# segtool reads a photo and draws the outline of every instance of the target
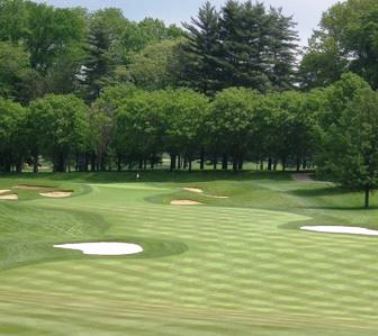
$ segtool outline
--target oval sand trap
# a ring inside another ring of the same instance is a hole
[[[378,236],[378,231],[364,228],[356,227],[333,226],[332,226],[305,226],[300,228],[303,230],[315,232],[326,233],[348,234],[357,235],[375,236]]]
[[[185,191],[196,193],[203,193],[203,190],[198,188],[184,188]]]
[[[40,193],[41,196],[51,198],[66,198],[71,196],[72,194],[72,192],[60,191],[51,191],[53,192]]]
[[[74,250],[78,250],[83,252],[83,254],[90,255],[115,256],[137,254],[143,252],[143,248],[140,245],[127,243],[103,242],[99,242],[97,243],[82,243],[72,244],[54,245],[55,248],[67,249]]]
[[[1,195],[0,193],[0,200],[9,200],[13,201],[18,200],[18,195],[16,194],[9,194]]]
[[[169,204],[179,206],[190,206],[203,204],[201,203],[196,201],[190,200],[174,200]]]

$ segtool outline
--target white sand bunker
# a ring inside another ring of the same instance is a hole
[[[4,194],[6,195],[0,194],[0,200],[18,200],[18,195],[16,194]]]
[[[5,190],[0,190],[0,195],[3,194],[11,192],[12,191],[7,189]]]
[[[99,242],[97,243],[82,243],[72,244],[54,245],[55,248],[67,249],[74,250],[78,250],[83,252],[83,254],[90,255],[112,256],[129,255],[137,254],[143,252],[143,248],[140,245],[127,243],[103,242]]]
[[[303,230],[316,232],[327,233],[349,234],[356,235],[377,236],[378,236],[378,231],[364,228],[356,227],[331,226],[305,226],[300,228]]]
[[[196,193],[203,193],[204,191],[202,189],[196,188],[184,188],[185,191]]]
[[[179,206],[190,206],[203,204],[201,203],[196,201],[190,200],[174,200],[169,204]]]
[[[54,191],[50,192],[40,193],[41,196],[51,198],[66,198],[71,196],[72,194],[72,192],[64,191]]]

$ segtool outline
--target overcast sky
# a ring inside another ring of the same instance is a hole
[[[82,6],[94,10],[106,7],[115,7],[123,9],[125,16],[130,19],[135,20],[140,20],[147,16],[161,19],[168,23],[174,23],[178,24],[189,21],[191,16],[196,15],[199,7],[206,0],[45,0],[35,0],[35,2],[46,2],[51,5],[63,7]],[[293,15],[298,25],[297,29],[300,33],[301,40],[303,45],[307,45],[307,40],[320,21],[321,15],[327,8],[340,1],[336,0],[263,0],[267,5],[271,5],[275,7],[282,7],[286,15]],[[212,3],[219,6],[225,2],[225,0],[211,0]]]

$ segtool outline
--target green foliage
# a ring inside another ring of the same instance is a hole
[[[256,103],[259,98],[258,94],[248,89],[240,88],[231,88],[223,91],[217,94],[211,108],[211,115],[209,123],[209,129],[211,133],[211,137],[216,144],[216,147],[221,148],[224,153],[230,153],[234,161],[234,169],[237,169],[237,165],[241,164],[244,156],[245,156],[251,143],[251,139],[255,130],[255,126],[253,121]]]
[[[20,105],[9,100],[0,98],[0,171],[10,172],[14,166],[19,173],[22,169],[22,168],[26,154],[27,144],[24,134],[26,115],[25,109]]]
[[[166,96],[165,92],[152,92],[152,93],[144,92],[140,92],[134,95],[129,99],[125,100],[118,110],[116,117],[116,125],[114,141],[114,145],[118,156],[123,158],[126,162],[131,163],[134,161],[139,161],[141,167],[146,159],[153,162],[157,155],[163,151],[163,135],[165,128],[165,119],[164,108],[166,101]]]
[[[123,16],[121,10],[109,8],[108,9],[97,11],[89,18],[89,31],[86,50],[87,56],[81,76],[86,98],[90,103],[100,96],[101,89],[111,83],[115,66],[117,63],[117,49],[120,37],[126,26],[127,21]]]
[[[30,54],[32,67],[44,74],[59,58],[64,56],[69,50],[71,46],[82,43],[84,38],[85,26],[84,16],[82,11],[73,9],[61,9],[48,6],[44,4],[37,4],[27,3],[28,13],[28,29],[25,38],[25,43]]]
[[[9,42],[0,42],[0,96],[8,98],[12,98],[17,100],[21,100],[25,94],[24,88],[27,81],[28,74],[32,71],[30,68],[30,62],[28,53],[21,47]]]
[[[364,190],[366,195],[365,204],[366,209],[369,205],[369,193],[378,186],[378,94],[365,85],[355,87],[354,93],[345,98],[344,106],[339,110],[335,116],[328,120],[328,124],[323,124],[322,140],[318,160],[320,172],[333,176],[337,180],[345,186],[358,190]],[[337,97],[340,89],[351,83],[347,81],[354,77],[350,74],[349,78],[345,77],[340,83],[336,83],[332,89],[328,99],[333,102]],[[358,78],[354,78],[356,82]]]
[[[118,108],[122,106],[123,102],[133,96],[137,91],[133,85],[120,85],[116,86],[105,88],[100,97],[95,101],[90,110],[89,121],[90,124],[91,140],[92,141],[90,150],[95,154],[95,159],[102,170],[105,169],[105,165],[108,157],[110,156],[112,151],[111,144],[114,140],[114,134],[116,119],[116,115]]]
[[[184,84],[188,85],[205,94],[212,94],[219,89],[219,75],[218,70],[219,66],[217,58],[219,55],[219,15],[215,8],[209,1],[204,6],[199,9],[198,18],[192,18],[192,24],[184,24],[185,28],[188,30],[187,41],[183,41],[183,43],[178,51],[178,56],[182,65],[181,71],[183,72],[182,79]]]
[[[31,141],[36,142],[41,154],[45,155],[53,161],[55,170],[63,172],[66,171],[68,165],[70,156],[86,149],[89,136],[88,119],[88,113],[87,108],[83,101],[72,95],[49,95],[33,102],[30,107],[28,117],[28,122],[30,130]]]
[[[205,121],[208,116],[209,103],[207,98],[201,94],[188,90],[181,90],[177,91],[169,91],[168,94],[165,107],[167,124],[167,128],[165,136],[165,149],[172,155],[182,154],[184,158],[188,160],[190,172],[192,168],[192,163],[194,156],[199,150],[204,139],[205,127]]]
[[[130,64],[127,69],[127,78],[138,87],[148,90],[155,90],[164,89],[171,86],[175,86],[176,76],[179,66],[176,57],[176,50],[181,40],[164,40],[164,41],[149,45],[138,53],[131,54],[130,59]]]
[[[218,89],[236,86],[248,87],[263,92],[273,89],[284,90],[291,88],[294,81],[294,71],[297,33],[292,29],[295,25],[290,17],[285,17],[281,11],[272,8],[268,11],[262,3],[253,3],[249,1],[242,3],[230,0],[222,8],[219,14],[209,2],[200,9],[197,19],[192,19],[192,24],[186,24],[189,42],[183,48],[184,52],[183,59],[187,62],[184,78],[194,88],[208,94],[212,93]]]
[[[376,60],[378,55],[378,46],[377,42],[378,30],[377,20],[378,18],[378,3],[374,0],[350,0],[338,3],[330,8],[323,16],[320,26],[320,31],[316,32],[310,44],[310,48],[303,61],[302,68],[304,75],[304,86],[311,87],[329,84],[339,79],[341,74],[347,70],[353,71],[361,76],[375,89],[378,87],[378,69]]]

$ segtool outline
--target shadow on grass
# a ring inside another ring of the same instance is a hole
[[[323,188],[309,189],[301,189],[291,190],[290,193],[296,196],[305,197],[316,197],[333,196],[337,196],[346,195],[351,193],[351,191],[344,188],[338,187],[328,187],[328,186]]]
[[[333,187],[332,186],[328,186],[323,188],[309,189],[301,189],[291,190],[289,194],[306,199],[313,199],[312,205],[306,206],[303,208],[310,209],[315,209],[338,210],[352,210],[363,211],[376,210],[378,209],[378,205],[372,204],[368,210],[364,208],[363,198],[363,194],[361,192],[361,201],[357,202],[354,198],[354,200],[348,197],[354,196],[359,197],[355,194],[359,192],[357,191],[348,189],[337,186]],[[327,199],[320,200],[316,198],[328,197],[332,198],[332,203],[330,198],[329,200],[331,204],[327,205]]]

